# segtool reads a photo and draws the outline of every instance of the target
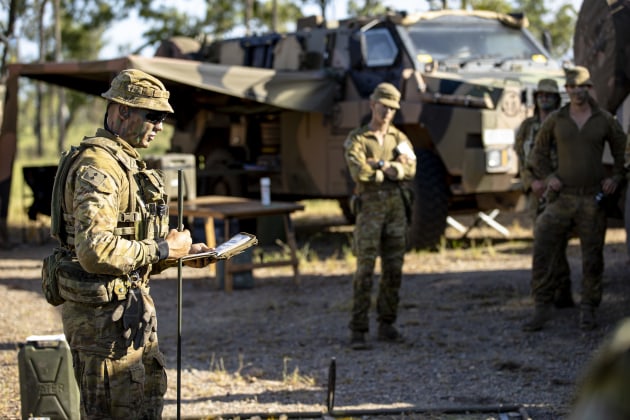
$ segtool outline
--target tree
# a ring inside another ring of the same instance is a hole
[[[326,19],[326,9],[331,0],[302,0],[303,5],[304,4],[311,3],[316,5],[319,6],[320,10],[320,15],[325,21]]]
[[[551,53],[556,56],[563,56],[569,51],[571,47],[574,29],[577,16],[577,12],[570,3],[566,3],[561,5],[558,10],[554,11],[547,8],[544,0],[516,0],[516,8],[506,0],[468,0],[468,4],[474,9],[479,10],[489,10],[504,13],[508,13],[518,11],[523,12],[529,21],[529,29],[536,39],[541,39],[546,32],[550,35],[552,47]]]
[[[5,73],[5,69],[10,47],[10,42],[14,35],[16,18],[18,11],[18,0],[10,0],[9,5],[4,1],[0,1],[0,3],[7,11],[7,20],[6,25],[0,22],[0,42],[3,46],[0,62],[0,83],[4,83]]]
[[[386,12],[386,8],[385,7],[380,0],[365,0],[361,7],[358,2],[354,0],[348,0],[348,13],[353,16],[368,16],[382,14]]]
[[[529,29],[537,39],[542,39],[545,32],[550,35],[552,53],[557,56],[563,56],[571,49],[575,25],[577,18],[577,12],[571,4],[567,3],[561,5],[558,10],[552,11],[546,8],[543,0],[519,0],[519,5],[527,17],[530,23]]]
[[[285,32],[289,30],[288,23],[293,23],[303,16],[299,7],[287,0],[273,0],[259,4],[255,14],[257,16],[253,21],[257,28],[262,32]],[[274,15],[274,5],[275,7],[275,18]],[[274,25],[274,17],[276,22]]]
[[[511,4],[505,0],[469,0],[468,3],[473,9],[478,10],[487,10],[494,11],[500,13],[509,13],[513,11],[513,8]]]

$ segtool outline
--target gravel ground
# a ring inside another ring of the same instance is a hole
[[[350,350],[348,325],[354,260],[346,255],[350,226],[327,227],[296,223],[300,250],[310,250],[310,260],[301,265],[301,283],[294,284],[290,268],[256,269],[253,288],[224,293],[205,270],[184,269],[182,318],[180,412],[182,417],[274,415],[288,414],[292,417],[319,417],[331,405],[337,413],[345,412],[347,416],[400,418],[403,411],[411,418],[499,418],[499,412],[512,413],[508,418],[565,419],[580,375],[597,346],[621,318],[630,315],[630,288],[623,242],[626,234],[619,228],[608,229],[604,299],[598,314],[599,328],[586,334],[578,329],[578,309],[558,310],[547,328],[537,333],[521,333],[520,326],[532,311],[532,301],[528,294],[531,258],[531,232],[521,219],[507,221],[514,236],[509,241],[488,230],[475,230],[476,241],[448,240],[448,247],[436,253],[407,253],[398,324],[407,341],[402,344],[384,344],[373,339],[374,348],[368,352]],[[30,334],[56,334],[62,331],[58,309],[47,305],[40,291],[41,260],[53,243],[22,245],[0,253],[0,324],[0,418],[20,418],[20,392],[17,363],[18,345]],[[167,358],[169,381],[164,416],[177,416],[177,269],[153,278],[151,285],[157,306],[161,347]],[[580,254],[578,240],[572,240],[569,251],[575,293],[579,291]],[[334,359],[336,378],[331,400],[329,381],[330,365]],[[476,414],[445,415],[448,410],[480,412]]]

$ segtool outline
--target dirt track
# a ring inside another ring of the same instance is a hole
[[[408,253],[398,323],[407,340],[403,345],[387,345],[376,341],[372,351],[356,352],[347,347],[353,261],[344,255],[350,230],[347,226],[330,229],[297,223],[300,250],[312,250],[319,257],[302,264],[301,285],[294,285],[289,268],[255,270],[254,288],[226,294],[201,270],[184,269],[183,300],[181,415],[202,416],[231,413],[321,413],[326,411],[328,374],[331,361],[335,357],[337,373],[334,409],[368,412],[376,410],[433,409],[509,406],[522,407],[533,419],[560,419],[567,413],[577,378],[601,340],[622,317],[630,315],[630,288],[621,229],[609,229],[606,252],[605,297],[598,315],[600,329],[585,334],[578,329],[577,308],[559,311],[546,329],[538,333],[522,333],[519,327],[532,310],[528,292],[531,245],[530,233],[522,220],[505,220],[514,235],[510,241],[487,229],[473,231],[477,242],[449,241],[450,248],[437,253]],[[0,317],[3,327],[0,331],[0,409],[1,418],[18,418],[20,407],[16,348],[28,335],[61,333],[58,310],[47,305],[39,289],[40,261],[52,244],[40,246],[20,246],[0,254]],[[152,291],[157,304],[161,347],[167,357],[169,380],[165,416],[176,416],[177,272],[153,278]],[[572,240],[569,251],[575,292],[579,291],[579,246]],[[478,418],[491,418],[492,411]]]

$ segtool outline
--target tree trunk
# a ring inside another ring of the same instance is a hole
[[[246,36],[250,36],[251,34],[251,27],[250,27],[253,14],[253,6],[254,0],[245,0],[245,12],[244,16],[245,20],[245,32]]]
[[[57,96],[58,100],[57,117],[58,140],[57,144],[59,153],[65,149],[64,141],[65,143],[65,112],[66,108],[65,97],[65,92],[64,88],[59,87]],[[60,0],[54,0],[54,4],[55,46],[55,61],[59,63],[62,59],[62,49],[61,51],[62,40],[61,35]]]
[[[2,41],[4,45],[3,51],[0,63],[0,83],[4,83],[5,73],[5,68],[8,54],[10,47],[10,40],[13,35],[14,30],[17,11],[17,0],[10,0],[9,10],[6,31],[2,35]]]
[[[37,82],[37,90],[35,116],[35,125],[34,130],[37,141],[37,152],[38,156],[43,156],[43,147],[44,143],[43,134],[43,115],[42,111],[43,107],[44,89],[44,84],[41,82]],[[45,42],[44,13],[47,0],[42,0],[39,6],[38,12],[39,12],[38,18],[39,50],[39,62],[45,62]]]

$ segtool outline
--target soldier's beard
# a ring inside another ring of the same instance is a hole
[[[588,100],[589,94],[587,90],[583,89],[582,90],[574,92],[570,95],[571,97],[571,101],[576,103],[577,104],[583,104],[587,102]]]
[[[555,109],[556,108],[555,101],[539,101],[538,105],[541,110],[547,111],[551,111]]]
[[[556,107],[556,100],[554,99],[541,98],[537,99],[536,103],[540,109],[547,112],[552,111],[557,108]]]

